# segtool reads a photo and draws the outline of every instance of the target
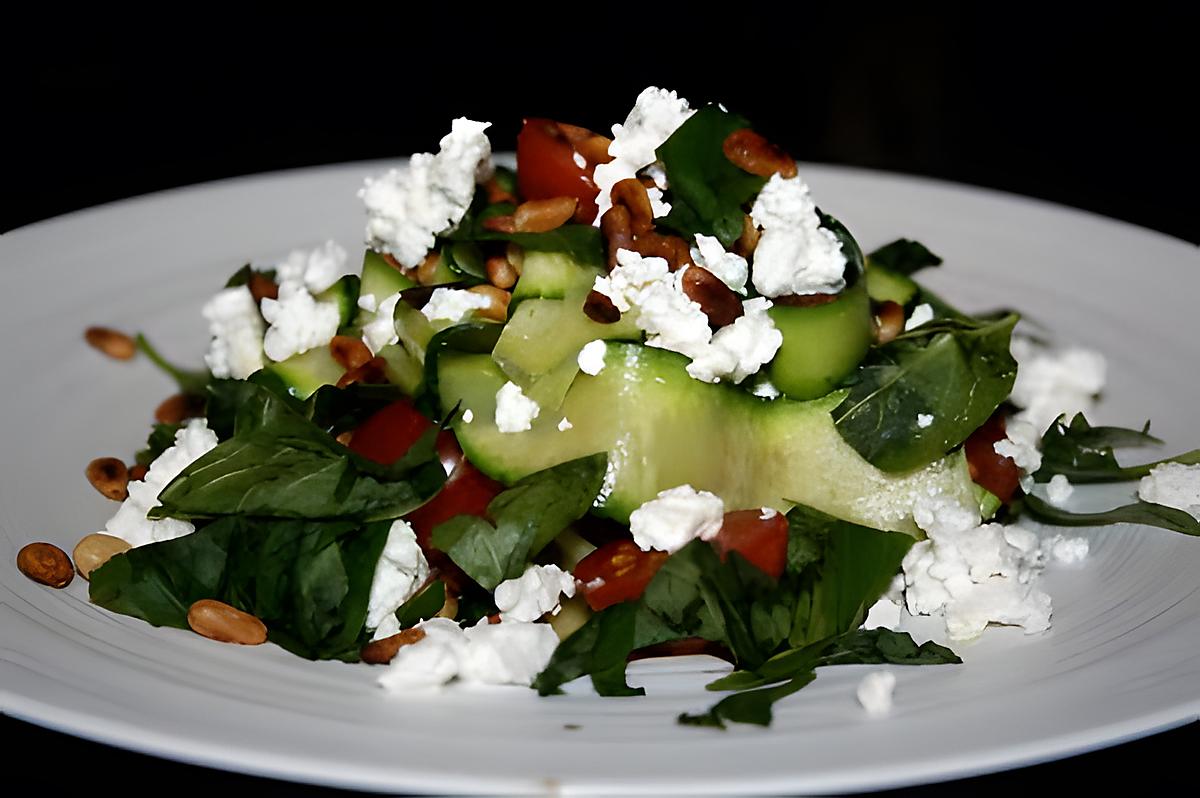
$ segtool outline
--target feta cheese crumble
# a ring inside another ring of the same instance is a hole
[[[429,576],[430,570],[428,562],[418,544],[415,532],[408,522],[398,519],[392,523],[374,573],[369,595],[365,628],[375,630],[373,639],[382,639],[401,631],[394,613],[416,593]]]
[[[1026,421],[1011,419],[1006,426],[1006,438],[995,443],[993,449],[999,455],[1011,458],[1024,475],[1031,475],[1041,467],[1042,455],[1039,448],[1040,434],[1034,426]]]
[[[921,429],[925,429],[931,426],[935,419],[934,415],[928,414],[917,414],[916,421],[917,427]]]
[[[1138,497],[1145,501],[1182,510],[1200,520],[1200,464],[1188,465],[1176,463],[1166,463],[1153,467],[1148,475],[1140,480],[1138,488]]]
[[[607,151],[614,159],[606,164],[598,164],[594,171],[594,180],[599,190],[597,198],[598,212],[594,225],[599,225],[601,216],[611,207],[611,189],[620,180],[636,177],[638,171],[657,162],[655,152],[694,112],[685,100],[674,92],[654,87],[648,87],[640,93],[624,123],[612,126],[613,140]]]
[[[396,306],[402,300],[400,292],[396,292],[386,298],[380,303],[373,319],[362,326],[362,339],[373,355],[377,353],[386,346],[397,343],[399,339],[394,320]]]
[[[745,257],[726,251],[717,237],[697,233],[695,237],[696,245],[689,250],[693,261],[696,265],[708,270],[724,282],[729,288],[744,295],[749,272],[749,267]]]
[[[1023,337],[1016,337],[1012,340],[1011,351],[1019,366],[1010,399],[1021,410],[1015,417],[1032,424],[1040,435],[1061,415],[1066,414],[1068,422],[1076,413],[1090,414],[1095,406],[1095,397],[1103,390],[1106,380],[1106,360],[1099,353],[1079,347],[1051,350]]]
[[[807,185],[800,177],[784,178],[777,173],[770,178],[756,199],[751,211],[751,219],[764,230],[754,253],[752,283],[759,293],[767,297],[810,294],[836,294],[845,287],[844,272],[847,261],[839,241],[832,231],[822,227]]]
[[[893,694],[896,682],[896,677],[891,671],[883,670],[870,672],[861,680],[856,689],[856,696],[859,703],[871,718],[880,718],[889,715],[893,706]]]
[[[501,433],[515,433],[531,429],[532,422],[539,414],[540,408],[537,402],[525,396],[520,386],[508,380],[496,393],[495,424]]]
[[[347,252],[333,240],[329,240],[311,251],[293,250],[284,261],[276,266],[276,279],[281,288],[286,284],[303,289],[312,294],[318,294],[333,286],[346,270]]]
[[[263,341],[265,326],[257,305],[248,287],[244,285],[224,289],[216,294],[202,309],[202,315],[209,323],[209,331],[212,337],[205,362],[214,377],[223,378],[244,379],[264,366]]]
[[[171,518],[152,520],[147,518],[147,513],[158,504],[158,494],[189,465],[216,447],[218,441],[215,433],[210,430],[204,418],[193,418],[176,432],[174,444],[152,462],[143,480],[131,480],[128,485],[128,495],[116,513],[106,524],[105,532],[123,539],[134,547],[181,537],[194,532],[194,525],[187,521]]]
[[[575,578],[555,565],[540,565],[530,564],[519,578],[502,581],[494,590],[494,601],[503,621],[534,622],[548,612],[556,614],[560,608],[560,594],[569,598],[575,595]]]
[[[723,377],[736,384],[753,374],[773,359],[783,342],[783,336],[767,312],[773,305],[768,299],[758,297],[743,302],[743,315],[712,335],[708,345],[696,355],[686,369],[689,375],[696,379],[707,382],[719,382]]]
[[[462,417],[463,422],[468,424],[472,422],[474,418],[474,414],[472,410],[468,408],[463,412]]]
[[[1069,498],[1074,493],[1074,488],[1066,476],[1059,474],[1055,474],[1047,484],[1046,490],[1048,503],[1056,507],[1063,507]]]
[[[488,180],[493,172],[490,143],[485,131],[491,124],[460,118],[453,121],[451,132],[440,141],[438,154],[422,153],[412,155],[407,169],[393,169],[376,178],[367,178],[359,194],[367,210],[366,240],[369,246],[379,252],[390,254],[409,269],[418,266],[433,246],[437,235],[452,230],[462,220],[473,198],[476,184]]]
[[[433,292],[421,312],[430,321],[446,321],[452,324],[458,324],[475,310],[488,308],[492,300],[482,294],[463,289],[437,288]]]
[[[929,538],[915,544],[905,557],[902,564],[905,586],[904,597],[909,612],[915,615],[943,614],[950,640],[964,640],[976,637],[991,623],[1022,626],[1027,634],[1042,632],[1050,626],[1051,598],[1034,585],[1043,560],[1036,535],[1020,527],[991,524],[980,525],[979,511],[940,495],[919,497],[913,509],[914,520]]]
[[[933,320],[934,315],[931,306],[925,302],[916,306],[909,317],[906,321],[904,327],[904,331],[910,331]]]
[[[577,357],[578,366],[584,373],[593,376],[598,375],[605,367],[606,344],[604,340],[597,339],[589,342],[582,348]]]
[[[278,298],[263,298],[260,312],[269,325],[263,340],[263,350],[269,359],[279,362],[314,348],[328,344],[337,332],[341,316],[337,302],[317,300],[314,295],[331,287],[344,270],[347,256],[345,250],[331,240],[310,252],[294,251],[276,268]]]
[[[560,421],[557,426],[558,431],[564,432],[573,428],[575,426],[564,416]]]
[[[656,498],[645,502],[630,515],[630,530],[636,544],[645,552],[654,549],[672,553],[682,548],[694,539],[710,540],[720,532],[724,514],[724,504],[720,497],[706,491],[697,491],[691,486],[686,484],[659,492]]]

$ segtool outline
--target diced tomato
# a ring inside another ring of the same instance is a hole
[[[997,411],[982,426],[969,436],[964,445],[965,452],[971,477],[974,482],[992,493],[1005,503],[1010,501],[1018,488],[1020,477],[1020,470],[1011,458],[995,453],[994,444],[1006,437],[1005,418],[1001,411]]]
[[[372,415],[355,430],[348,448],[368,459],[388,466],[401,458],[422,435],[433,426],[433,422],[418,412],[409,400],[400,400],[386,406]]]
[[[725,514],[720,532],[711,542],[724,560],[730,551],[736,551],[748,561],[772,577],[778,579],[782,574],[786,563],[789,527],[786,517],[780,513],[774,513],[768,518],[763,518],[764,512],[759,509],[729,512]]]
[[[517,177],[520,194],[525,200],[548,199],[565,196],[577,198],[579,202],[575,218],[577,222],[592,223],[598,211],[596,200],[598,190],[592,178],[593,169],[590,165],[580,166],[576,161],[576,150],[553,120],[538,118],[526,119],[517,139]]]
[[[649,583],[667,558],[667,553],[658,551],[642,551],[632,540],[621,540],[605,544],[580,561],[574,569],[574,575],[581,583],[581,592],[592,609],[598,611],[615,604],[640,598]]]

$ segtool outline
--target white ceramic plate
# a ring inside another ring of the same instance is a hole
[[[368,667],[306,662],[270,645],[251,649],[217,645],[188,632],[151,627],[89,606],[83,580],[57,592],[25,580],[13,565],[18,548],[33,539],[49,540],[69,551],[80,536],[100,528],[115,508],[87,486],[82,469],[93,456],[130,454],[144,437],[153,408],[172,388],[148,363],[107,361],[82,343],[81,332],[89,323],[144,330],[172,357],[197,363],[207,339],[199,307],[225,277],[248,259],[272,257],[331,237],[356,250],[363,226],[354,191],[381,164],[356,164],[219,182],[109,205],[27,227],[1,238],[0,407],[6,456],[0,474],[0,710],[59,730],[170,758],[288,779],[382,790],[454,791],[719,793],[835,792],[948,778],[1057,758],[1184,723],[1200,714],[1200,541],[1140,527],[1090,532],[1094,551],[1084,569],[1049,571],[1045,582],[1055,602],[1054,630],[1031,638],[1009,629],[991,630],[976,644],[960,647],[965,666],[897,669],[896,709],[888,720],[869,721],[852,697],[863,667],[824,669],[814,684],[780,704],[773,728],[734,728],[724,733],[675,725],[677,713],[705,708],[714,698],[700,687],[721,664],[702,658],[637,663],[631,677],[649,688],[643,698],[599,699],[579,684],[566,697],[540,699],[527,689],[451,689],[434,696],[391,696],[375,687]],[[1149,416],[1173,450],[1196,444],[1195,408],[1200,407],[1200,338],[1194,331],[1200,264],[1195,247],[1159,234],[1045,203],[927,180],[812,166],[805,170],[823,207],[843,219],[866,247],[903,235],[921,240],[945,257],[948,265],[927,277],[944,295],[970,309],[1021,307],[1063,339],[1086,342],[1109,356],[1112,377],[1100,420],[1136,425]]]

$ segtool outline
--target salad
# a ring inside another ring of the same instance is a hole
[[[770,723],[773,705],[834,664],[927,665],[959,663],[953,647],[1000,623],[1038,634],[1050,627],[1053,607],[1037,576],[1048,563],[1080,563],[1089,541],[1048,527],[1133,523],[1200,535],[1200,450],[1140,465],[1119,464],[1114,449],[1159,443],[1148,430],[1091,425],[1086,419],[1104,385],[1105,360],[1095,353],[1019,334],[1012,311],[968,315],[922,286],[913,275],[943,263],[927,246],[903,238],[865,253],[849,229],[816,202],[795,161],[723,105],[694,107],[675,93],[651,87],[609,137],[552,119],[526,119],[518,137],[515,171],[494,163],[487,124],[458,118],[438,148],[363,184],[366,249],[360,265],[336,242],[238,270],[203,308],[212,335],[202,372],[177,368],[144,339],[93,327],[88,342],[117,358],[143,353],[179,382],[132,467],[111,456],[89,464],[89,481],[120,505],[101,533],[85,536],[70,557],[49,544],[31,543],[17,557],[24,574],[58,588],[83,575],[94,603],[112,611],[236,644],[274,643],[300,656],[372,664],[388,691],[426,689],[457,681],[531,686],[544,696],[585,675],[601,695],[634,695],[625,666],[637,657],[705,653],[725,658],[734,669],[709,687],[728,693],[681,724]],[[1137,498],[1101,513],[1073,511],[1075,485],[1137,480]],[[886,713],[894,676],[878,670],[858,690],[868,712]],[[900,624],[902,614],[943,618],[945,643],[915,640]]]

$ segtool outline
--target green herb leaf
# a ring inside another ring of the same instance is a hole
[[[260,385],[237,392],[246,401],[237,410],[233,436],[188,466],[158,497],[162,506],[151,512],[152,517],[209,517],[240,514],[286,518],[351,518],[365,521],[397,518],[421,505],[439,489],[446,478],[435,449],[436,430],[429,430],[397,463],[384,467],[355,454]]]
[[[247,263],[234,273],[226,282],[225,287],[230,288],[249,284],[250,281],[255,274],[266,278],[272,281],[276,280],[276,269],[270,269],[263,270],[255,269]]]
[[[925,332],[918,328],[921,337],[899,340],[872,350],[852,376],[847,397],[832,413],[838,432],[864,458],[883,471],[902,472],[934,462],[963,441],[986,420],[1009,395],[1016,373],[1016,363],[1009,352],[1009,341],[1018,317],[1011,315],[976,328]],[[927,428],[918,426],[917,415],[932,415],[933,421]]]
[[[586,514],[600,489],[606,468],[606,454],[596,454],[564,463],[532,474],[498,495],[488,506],[488,516],[495,520],[495,525],[482,518],[464,515],[457,516],[435,527],[431,539],[434,546],[444,552],[477,583],[491,591],[502,581],[521,576],[529,560],[570,524]]]
[[[1186,511],[1140,500],[1132,504],[1121,506],[1108,511],[1092,513],[1075,513],[1055,507],[1033,495],[1026,495],[1021,501],[1021,509],[1028,511],[1031,516],[1044,523],[1065,526],[1103,526],[1121,523],[1138,524],[1156,527],[1193,536],[1200,536],[1200,522]]]
[[[947,664],[961,664],[962,660],[950,649],[930,641],[918,646],[908,632],[899,632],[884,628],[857,630],[841,637],[821,656],[820,665],[867,664],[922,665]]]
[[[154,425],[148,438],[146,447],[136,453],[135,460],[138,464],[147,466],[169,448],[174,445],[176,433],[185,426],[181,423],[167,424],[158,423]]]
[[[778,701],[798,691],[813,681],[816,677],[815,670],[808,670],[795,676],[783,684],[740,692],[729,696],[716,703],[708,712],[694,715],[683,713],[678,718],[678,722],[683,725],[709,726],[724,729],[727,721],[769,726],[773,718],[773,705]]]
[[[1148,475],[1152,468],[1165,463],[1200,464],[1200,448],[1177,456],[1140,465],[1124,467],[1119,465],[1114,454],[1115,448],[1161,445],[1161,440],[1149,434],[1149,422],[1140,430],[1116,427],[1091,427],[1083,414],[1077,414],[1068,424],[1062,416],[1047,430],[1042,440],[1043,458],[1041,467],[1033,476],[1038,483],[1048,482],[1054,475],[1065,475],[1072,483],[1097,483],[1135,480]]]
[[[211,377],[208,371],[192,371],[183,369],[171,363],[162,356],[142,333],[138,333],[136,337],[136,347],[161,370],[174,380],[182,393],[197,396],[205,396],[206,387]]]
[[[900,238],[870,253],[867,258],[871,263],[880,265],[891,271],[906,275],[910,275],[922,269],[941,265],[944,261],[919,242]]]
[[[395,614],[401,629],[407,629],[422,621],[436,616],[445,604],[446,592],[445,583],[440,580],[435,580],[411,598],[396,610]]]
[[[664,219],[656,220],[660,225],[674,230],[690,240],[698,233],[715,236],[728,248],[741,236],[743,225],[743,205],[758,193],[766,181],[761,177],[747,173],[732,164],[724,154],[723,143],[730,133],[750,126],[746,119],[711,105],[698,110],[673,133],[655,152],[663,164],[670,187],[672,210]]]
[[[187,628],[187,609],[199,599],[217,599],[257,616],[267,625],[270,640],[308,659],[356,660],[363,639],[370,585],[391,523],[383,522],[362,526],[346,521],[302,521],[259,519],[238,516],[221,519],[178,539],[145,545],[116,556],[91,575],[90,601],[112,611],[140,618],[154,625]]]
[[[460,274],[476,278],[483,281],[487,281],[484,256],[482,249],[478,244],[467,241],[458,241],[450,243],[442,249],[442,255],[450,269]]]

